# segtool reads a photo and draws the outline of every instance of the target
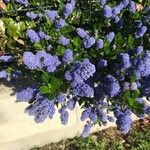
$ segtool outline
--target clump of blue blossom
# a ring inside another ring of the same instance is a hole
[[[32,29],[28,29],[27,32],[27,36],[30,38],[31,42],[36,43],[40,41],[40,38],[38,34]]]
[[[57,19],[58,17],[58,15],[57,11],[53,10],[45,10],[45,12],[51,21],[53,21]]]
[[[59,66],[61,63],[58,58],[57,56],[52,56],[52,55],[47,53],[44,51],[40,51],[35,54],[35,55],[31,52],[27,52],[29,51],[25,52],[24,51],[23,58],[23,62],[28,68],[32,70],[40,68],[46,69],[49,72],[54,72],[56,70],[57,66]]]
[[[26,16],[32,19],[35,19],[39,16],[35,13],[33,12],[28,12],[27,11]]]

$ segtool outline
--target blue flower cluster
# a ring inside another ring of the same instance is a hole
[[[131,113],[126,111],[124,112],[119,111],[121,110],[115,110],[115,115],[117,119],[116,122],[118,128],[122,133],[127,134],[129,131],[131,127],[132,121],[131,117]]]
[[[84,48],[88,49],[91,48],[93,48],[91,47],[95,45],[93,44],[96,44],[96,48],[99,49],[105,48],[104,47],[104,40],[102,39],[97,39],[96,41],[96,38],[91,36],[90,36],[88,32],[81,28],[76,28],[76,31],[77,35],[83,39],[83,44]],[[110,43],[112,42],[115,37],[115,33],[113,32],[109,32],[106,36],[106,38],[109,42]]]
[[[25,112],[29,114],[30,115],[32,115],[36,118],[34,119],[36,123],[42,123],[48,116],[51,119],[55,113],[55,105],[53,100],[51,100],[44,98],[38,93],[36,97],[36,101],[33,104],[26,108]]]
[[[145,51],[143,55],[136,58],[133,62],[133,64],[136,76],[137,76],[137,78],[145,77],[150,75],[150,67],[149,69],[150,61],[150,51]]]
[[[43,69],[41,68],[45,69],[49,72],[54,72],[56,69],[61,63],[58,58],[57,56],[52,56],[52,55],[47,53],[44,51],[40,51],[35,54],[35,55],[31,52],[28,51],[24,52],[23,57],[23,63],[31,70],[37,69],[39,68]]]
[[[26,6],[29,4],[28,0],[14,0],[17,2]]]
[[[5,63],[9,63],[15,60],[14,59],[12,56],[8,55],[9,56],[5,55],[1,55],[3,56],[0,56],[0,63],[1,61]]]
[[[89,85],[87,84],[89,83],[85,83],[87,79],[90,79],[88,78],[92,77],[96,70],[94,65],[90,63],[91,62],[87,59],[85,59],[82,63],[80,62],[75,63],[72,69],[71,70],[66,72],[65,77],[68,81],[71,81],[71,85],[73,93],[74,94],[78,96],[85,97],[92,97],[94,96],[94,92],[93,88]]]
[[[32,19],[36,19],[38,16],[38,14],[36,14],[33,12],[28,12],[27,11],[26,16]]]
[[[62,59],[63,59],[63,62],[68,63],[70,63],[73,59],[73,54],[72,50],[68,49],[66,49],[66,50]]]
[[[45,34],[43,31],[39,31],[37,34],[33,29],[28,29],[27,31],[27,35],[29,38],[31,42],[36,43],[40,42],[41,39],[50,40],[50,36]]]
[[[93,75],[96,71],[96,70],[95,66],[91,63],[90,62],[88,59],[84,59],[84,61],[82,63],[80,62],[75,63],[71,70],[66,72],[65,76],[68,81],[76,81],[77,83],[81,83],[85,81],[89,78],[93,76]]]
[[[29,88],[23,89],[21,90],[16,93],[17,101],[17,102],[28,101],[32,100],[37,92],[37,89],[32,87],[27,87]]]
[[[51,21],[54,21],[58,16],[58,15],[57,11],[53,10],[45,10],[45,12]]]
[[[59,40],[59,43],[64,46],[68,46],[70,43],[70,39],[65,38],[67,37],[61,36]]]
[[[0,78],[3,78],[1,79],[6,78],[8,77],[8,73],[4,70],[0,71]]]
[[[63,14],[64,14],[65,17],[67,17],[72,14],[73,11],[75,7],[75,0],[70,1],[72,2],[66,4],[64,10]]]

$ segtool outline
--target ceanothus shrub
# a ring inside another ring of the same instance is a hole
[[[86,121],[82,136],[87,138],[91,129],[95,124],[104,125],[108,122],[112,122],[116,121],[116,125],[121,132],[125,134],[129,132],[132,122],[131,114],[133,113],[141,118],[145,115],[150,115],[150,107],[144,102],[143,97],[149,97],[150,95],[150,34],[149,30],[150,26],[150,7],[146,6],[140,10],[137,9],[137,3],[131,0],[122,0],[121,2],[108,0],[101,0],[90,4],[86,1],[80,1],[70,0],[60,7],[52,7],[51,9],[26,11],[23,19],[28,20],[33,23],[33,26],[28,26],[24,34],[25,38],[24,41],[25,43],[23,51],[18,51],[19,56],[11,52],[0,55],[0,62],[1,66],[0,73],[0,78],[11,79],[18,80],[19,77],[27,76],[33,80],[34,84],[23,89],[18,89],[17,94],[17,102],[29,102],[29,106],[26,108],[25,112],[34,117],[35,123],[42,123],[48,118],[52,119],[55,115],[57,105],[59,109],[61,124],[66,125],[69,119],[69,114],[68,110],[73,110],[78,103],[83,110],[81,117],[81,121]],[[16,0],[16,5],[23,5],[24,8],[31,3],[27,1]],[[91,6],[90,13],[86,6]],[[110,111],[114,112],[114,116],[109,114]]]

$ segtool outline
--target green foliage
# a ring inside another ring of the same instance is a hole
[[[63,87],[65,91],[65,87],[62,80],[58,78],[52,76],[45,73],[46,74],[42,74],[41,78],[41,82],[43,85],[44,86],[40,86],[39,90],[42,94],[46,94],[50,100],[51,99],[52,99],[62,91],[62,87]]]
[[[42,94],[46,94],[50,92],[50,88],[46,86],[41,86],[39,89],[39,90]]]
[[[37,150],[49,150],[47,149],[56,150],[98,150],[128,150],[126,149],[133,150],[149,150],[150,144],[150,126],[141,130],[139,130],[139,125],[136,125],[136,126],[132,128],[131,132],[125,137],[117,133],[116,129],[112,128],[109,128],[104,131],[98,132],[94,134],[89,137],[84,139],[80,137],[76,137],[72,139],[63,140],[57,143],[53,143],[49,144],[48,145],[41,148],[37,148]]]

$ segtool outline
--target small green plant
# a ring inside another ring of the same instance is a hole
[[[39,149],[40,150],[83,150],[128,150],[126,149],[133,150],[149,150],[150,144],[150,124],[142,129],[138,122],[135,122],[130,132],[127,136],[124,136],[119,133],[116,128],[109,128],[103,131],[102,131],[95,133],[88,137],[84,139],[80,137],[76,137],[72,139],[69,139],[61,141],[57,143],[49,144]]]

